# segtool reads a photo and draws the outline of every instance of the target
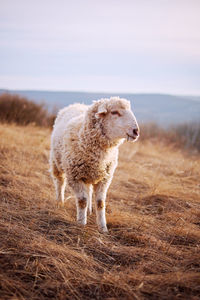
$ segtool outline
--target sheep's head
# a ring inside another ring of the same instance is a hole
[[[127,138],[128,141],[136,141],[139,136],[139,128],[135,117],[132,111],[131,112],[130,102],[125,99],[122,99],[118,97],[114,97],[109,99],[103,99],[98,101],[97,111],[95,115],[96,118],[102,125],[103,130],[106,136],[111,140],[115,140],[120,139]]]

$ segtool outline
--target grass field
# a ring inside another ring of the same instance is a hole
[[[125,143],[120,150],[119,164],[107,197],[107,218],[109,234],[103,235],[97,231],[95,213],[88,218],[88,224],[84,229],[76,225],[76,211],[74,198],[66,190],[66,203],[64,208],[56,208],[54,189],[48,170],[50,129],[30,126],[0,125],[0,209],[1,213],[0,224],[0,299],[18,300],[25,299],[170,299],[199,299],[200,289],[200,155],[192,155],[161,140],[151,139],[142,140],[135,143]]]

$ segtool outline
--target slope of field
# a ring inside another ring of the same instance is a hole
[[[0,254],[0,299],[123,299],[199,299],[200,289],[200,192],[200,157],[188,155],[160,141],[152,140],[140,141],[134,144],[126,143],[121,147],[119,164],[107,197],[107,219],[109,232],[106,236],[97,231],[94,212],[88,219],[88,225],[84,228],[77,227],[75,220],[76,213],[74,200],[67,190],[65,207],[57,208],[54,199],[54,191],[48,169],[50,130],[32,127],[19,127],[12,125],[0,125]]]

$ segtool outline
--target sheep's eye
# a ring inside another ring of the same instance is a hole
[[[121,116],[119,112],[117,111],[111,111],[111,114]]]

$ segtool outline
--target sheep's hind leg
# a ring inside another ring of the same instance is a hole
[[[86,225],[87,221],[87,209],[89,204],[89,210],[90,208],[90,203],[91,191],[91,187],[90,185],[86,185],[84,182],[80,181],[76,182],[72,182],[74,183],[71,185],[70,185],[76,197],[77,216],[77,220],[78,224],[82,225]]]
[[[64,203],[64,198],[66,183],[66,178],[64,173],[58,170],[58,169],[54,163],[53,166],[52,175],[55,187],[56,193],[56,195],[57,205],[61,204],[62,206]]]

